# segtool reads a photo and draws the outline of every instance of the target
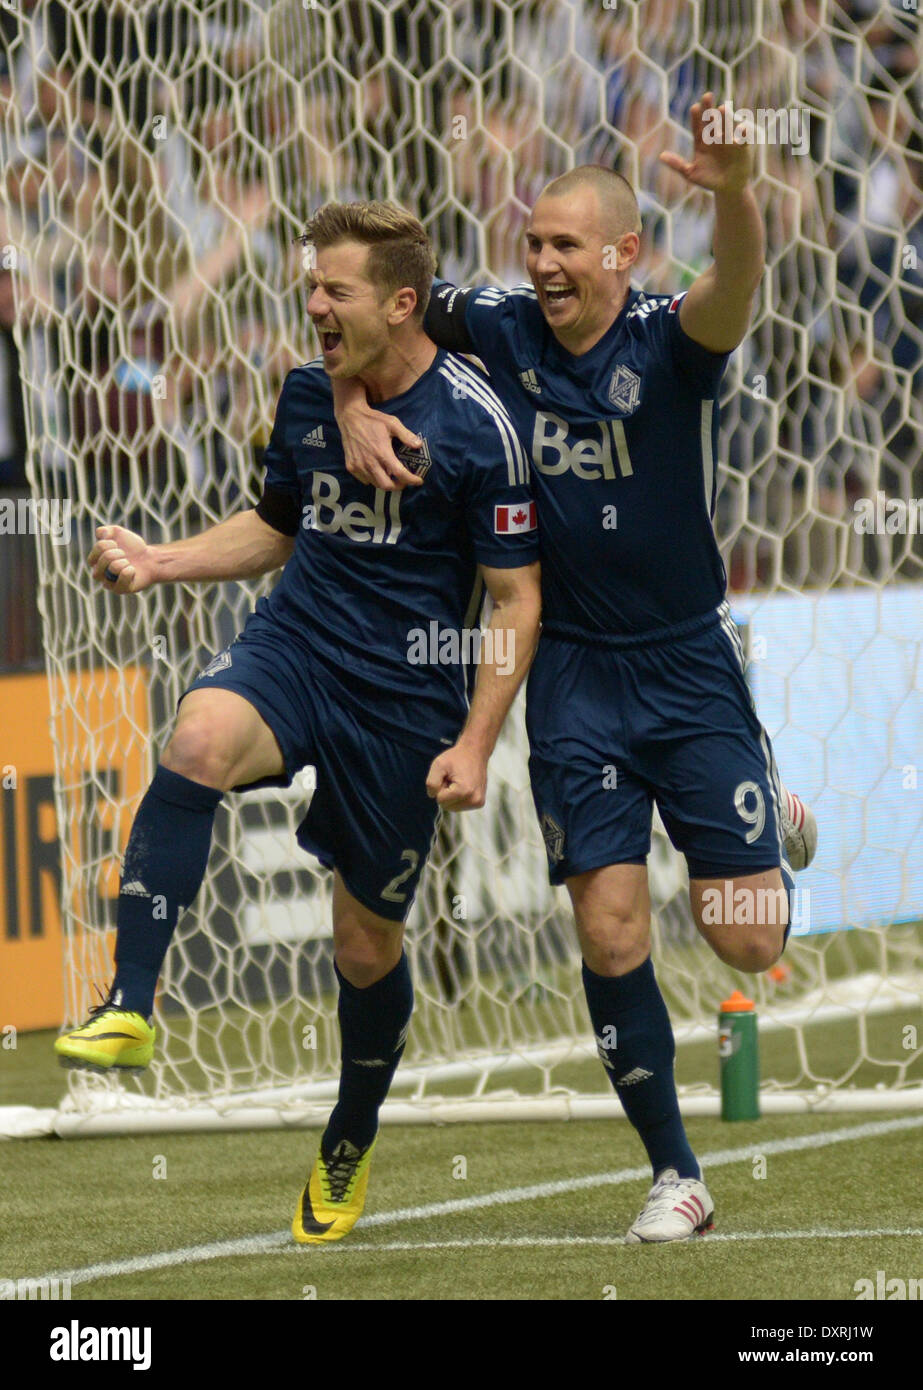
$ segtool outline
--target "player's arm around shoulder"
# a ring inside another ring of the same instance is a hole
[[[367,485],[387,491],[401,491],[407,486],[420,486],[423,480],[404,467],[395,452],[395,444],[404,444],[414,449],[421,448],[420,438],[394,415],[373,409],[369,403],[364,385],[356,378],[343,378],[332,381],[335,416],[342,443],[347,471],[359,481]]]
[[[532,661],[539,636],[541,612],[540,567],[538,561],[513,568],[502,568],[480,565],[479,570],[494,605],[490,623],[481,643],[477,679],[468,717],[456,744],[434,760],[427,779],[427,791],[444,809],[458,811],[483,807],[486,799],[488,763],[504,721]]]
[[[691,123],[694,145],[693,158],[688,162],[675,153],[662,153],[660,159],[691,183],[712,191],[715,200],[714,263],[695,280],[680,304],[679,323],[687,336],[714,353],[729,353],[746,337],[752,311],[753,299],[761,280],[765,263],[765,236],[763,220],[750,183],[753,175],[753,148],[747,129],[727,121],[723,107],[716,107],[710,92],[691,108]]]
[[[361,482],[388,491],[421,485],[422,480],[404,466],[395,454],[395,446],[403,444],[413,449],[420,449],[420,439],[394,415],[374,409],[369,405],[364,386],[356,379],[335,379],[332,384],[336,419],[342,441],[347,471]],[[423,320],[424,331],[436,346],[454,352],[475,353],[476,347],[466,325],[466,306],[475,289],[459,289],[445,282],[437,282],[430,296]]]

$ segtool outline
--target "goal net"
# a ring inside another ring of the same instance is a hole
[[[798,880],[795,931],[780,968],[758,979],[735,976],[695,935],[683,867],[658,826],[650,861],[657,973],[674,1022],[685,1106],[715,1109],[717,1006],[735,986],[751,993],[760,1016],[764,1107],[921,1103],[920,985],[923,978],[923,740],[923,432],[923,203],[920,32],[913,0],[418,0],[23,0],[2,8],[2,277],[11,288],[24,403],[55,750],[67,1021],[80,1021],[110,978],[120,855],[186,684],[238,632],[264,583],[160,587],[129,601],[93,589],[84,563],[96,525],[117,521],[153,540],[193,533],[254,502],[275,401],[287,369],[314,354],[304,310],[302,247],[292,244],[311,211],[326,199],[392,198],[422,217],[448,279],[510,284],[524,279],[522,235],[530,205],[545,182],[578,162],[602,162],[621,171],[639,192],[645,229],[636,285],[654,292],[684,289],[710,261],[711,201],[657,161],[661,150],[688,151],[689,106],[706,89],[752,113],[769,259],[750,334],[724,379],[717,529],[756,696],[786,783],[814,806],[822,833],[817,863]],[[339,1054],[327,876],[294,845],[313,782],[307,768],[288,790],[227,797],[219,811],[207,879],[174,936],[157,1005],[158,1051],[149,1073],[134,1080],[72,1076],[58,1130],[320,1121],[334,1096]],[[594,1053],[567,895],[548,888],[544,852],[529,794],[521,710],[517,709],[492,762],[489,806],[443,822],[407,931],[418,1006],[386,1118],[607,1113],[617,1106]]]

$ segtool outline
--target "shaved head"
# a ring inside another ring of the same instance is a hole
[[[619,174],[601,165],[590,164],[580,166],[556,178],[543,189],[539,197],[564,197],[580,188],[589,187],[596,191],[599,207],[601,227],[604,237],[614,241],[626,233],[641,233],[641,219],[637,198],[628,181]]]
[[[566,350],[577,356],[589,350],[602,337],[620,313],[630,290],[631,268],[639,255],[641,222],[637,200],[627,180],[600,165],[583,165],[551,181],[536,201],[525,233],[526,267],[543,314],[554,335]]]

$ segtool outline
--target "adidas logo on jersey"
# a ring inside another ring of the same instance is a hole
[[[533,369],[529,368],[519,374],[519,380],[526,390],[533,394],[541,394],[542,388]]]
[[[326,440],[325,440],[322,426],[318,426],[317,428],[311,431],[302,438],[301,443],[308,446],[318,448],[326,448]]]

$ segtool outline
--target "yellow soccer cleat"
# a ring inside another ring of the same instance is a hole
[[[108,1001],[91,1008],[89,1021],[57,1039],[54,1046],[62,1066],[98,1072],[145,1070],[152,1059],[156,1034],[154,1027],[138,1013],[120,1009]]]
[[[320,1243],[337,1240],[349,1233],[361,1215],[364,1206],[372,1155],[377,1139],[361,1151],[344,1138],[337,1146],[329,1162],[318,1152],[309,1180],[301,1196],[292,1225],[293,1238],[301,1244]]]

